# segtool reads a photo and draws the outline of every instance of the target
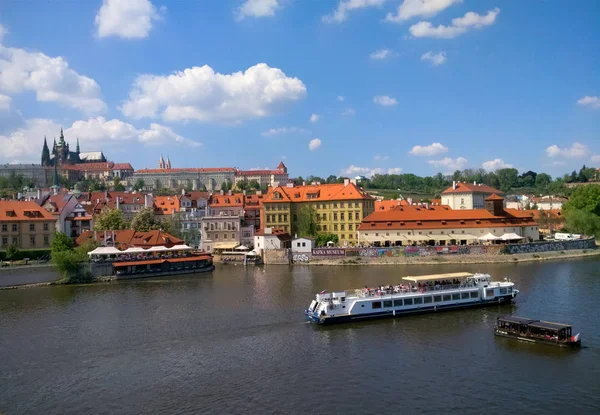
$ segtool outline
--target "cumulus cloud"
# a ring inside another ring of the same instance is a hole
[[[445,52],[440,52],[436,54],[435,54],[431,51],[427,52],[421,56],[421,60],[424,61],[428,61],[434,66],[438,66],[446,62],[447,58]]]
[[[8,32],[8,28],[7,30],[3,25],[0,24],[0,42],[2,42],[4,37]]]
[[[12,99],[11,97],[6,95],[0,94],[0,112],[5,112],[9,110],[11,106]]]
[[[266,137],[270,137],[280,135],[288,134],[303,133],[307,132],[306,130],[301,128],[295,127],[281,127],[277,128],[272,128],[268,130],[261,133],[262,136]]]
[[[595,154],[591,156],[591,161],[594,163],[599,163],[600,165],[600,155]]]
[[[578,142],[574,142],[570,147],[561,148],[556,145],[553,145],[546,148],[546,152],[547,156],[552,158],[559,157],[575,159],[582,158],[589,154],[589,148],[585,145]]]
[[[270,17],[275,15],[276,10],[280,7],[279,0],[246,0],[235,12],[236,19],[241,20],[247,17],[259,18],[264,17]]]
[[[514,166],[505,162],[501,159],[497,158],[496,159],[490,160],[482,163],[482,167],[486,170],[491,172],[494,171],[501,169],[507,168],[511,168]]]
[[[399,23],[414,17],[432,17],[454,4],[461,3],[463,0],[405,0],[398,6],[396,15],[392,13],[388,13],[385,20],[389,22]]]
[[[329,15],[322,17],[323,22],[330,23],[339,23],[345,21],[348,17],[349,12],[365,8],[374,7],[378,7],[382,5],[387,0],[340,0],[336,9]]]
[[[7,47],[0,43],[0,91],[12,95],[27,91],[35,92],[37,101],[48,102],[53,102],[89,113],[105,111],[106,105],[101,98],[101,90],[96,81],[88,77],[81,75],[69,67],[68,62],[61,57],[50,57],[40,52],[30,52],[23,49]]]
[[[373,98],[373,102],[378,105],[385,106],[393,106],[397,104],[397,100],[394,98],[387,96],[383,95],[385,96],[376,96]]]
[[[577,101],[577,104],[583,106],[587,106],[593,108],[600,108],[600,98],[596,96],[585,96]]]
[[[337,96],[337,100],[340,102],[341,102],[345,101],[345,97],[343,96]]]
[[[321,117],[321,115],[314,113],[310,116],[310,122],[312,123],[316,123]]]
[[[370,54],[370,58],[373,60],[384,60],[393,56],[394,54],[393,50],[387,49],[380,49]]]
[[[341,171],[343,176],[354,176],[359,175],[364,176],[370,178],[377,174],[399,174],[402,172],[402,168],[398,167],[386,169],[380,168],[358,167],[360,166],[351,165]]]
[[[449,157],[444,158],[439,160],[428,160],[428,164],[434,167],[444,169],[444,173],[449,174],[457,170],[462,170],[467,166],[468,162],[467,158],[462,157],[458,157],[454,159]]]
[[[352,108],[348,107],[350,108],[346,108],[341,114],[343,116],[352,116],[356,114],[356,111]]]
[[[153,122],[147,129],[139,129],[130,124],[117,119],[107,120],[103,117],[96,117],[77,121],[63,131],[68,141],[74,143],[75,138],[79,137],[81,143],[84,148],[98,149],[102,146],[113,144],[119,146],[129,142],[136,142],[146,145],[170,145],[177,144],[190,147],[200,147],[200,142],[187,139],[177,134],[170,128]],[[3,150],[0,154],[0,159],[13,160],[17,157],[24,162],[39,162],[39,158],[43,137],[47,136],[51,144],[53,136],[59,133],[61,126],[53,120],[36,118],[25,121],[25,125],[6,135],[0,135],[0,146]]]
[[[309,142],[309,146],[308,146],[310,151],[313,151],[317,149],[321,146],[321,140],[318,138],[314,138]]]
[[[416,38],[424,37],[443,38],[449,39],[461,35],[474,28],[478,29],[487,26],[493,25],[500,10],[498,7],[493,10],[491,10],[485,15],[480,15],[474,12],[468,12],[462,17],[452,19],[452,24],[448,26],[441,25],[434,27],[429,21],[421,21],[409,28],[411,35]]]
[[[215,73],[211,66],[193,67],[167,76],[141,75],[135,80],[128,100],[124,102],[120,109],[124,115],[134,118],[155,117],[160,114],[165,120],[176,121],[197,120],[203,122],[240,122],[247,119],[267,117],[284,105],[302,99],[306,94],[306,87],[300,79],[289,77],[280,69],[270,67],[266,64],[260,63],[242,72],[227,74]]]
[[[413,155],[422,156],[432,156],[448,152],[448,147],[438,142],[435,142],[431,144],[426,146],[415,145],[410,151],[409,154]]]
[[[161,16],[154,5],[148,0],[103,0],[103,4],[98,11],[95,18],[95,23],[97,30],[97,36],[101,38],[113,36],[128,39],[135,39],[146,38],[149,34],[154,22],[161,19]],[[166,10],[162,6],[161,11]]]
[[[374,160],[379,161],[384,161],[389,159],[389,156],[385,155],[386,156],[377,155],[375,157],[374,155]]]

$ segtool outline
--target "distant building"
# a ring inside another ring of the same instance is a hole
[[[92,216],[88,214],[85,208],[80,204],[75,195],[71,194],[57,194],[48,196],[42,203],[42,207],[52,214],[56,219],[56,231],[60,231],[73,238],[77,237],[83,232],[91,230],[93,225],[93,220]]]
[[[568,200],[568,199],[564,197],[548,196],[544,196],[540,197],[534,197],[529,200],[530,207],[537,206],[537,209],[544,210],[561,210],[563,206]]]
[[[120,191],[106,191],[102,192],[92,192],[81,194],[79,198],[80,203],[85,207],[91,204],[91,210],[94,215],[101,213],[103,209],[108,208],[117,209],[123,212],[126,219],[130,220],[142,209],[146,207],[154,208],[154,196],[148,193]]]
[[[221,192],[221,194],[215,194],[211,196],[209,203],[208,212],[202,220],[202,249],[210,252],[216,249],[232,249],[239,245],[241,240],[241,228],[243,223],[244,213],[244,195],[241,193],[227,193]]]
[[[69,145],[65,140],[62,128],[61,129],[59,142],[54,141],[52,152],[49,149],[46,138],[44,138],[44,143],[41,158],[41,165],[45,167],[51,167],[55,166],[60,167],[66,165],[71,165],[83,163],[90,163],[107,162],[106,158],[101,151],[87,152],[80,152],[79,140],[78,138],[75,151],[70,151]]]
[[[502,198],[494,194],[485,199],[485,209],[462,209],[454,210],[449,206],[432,206],[426,207],[421,205],[399,206],[387,211],[377,211],[366,217],[362,222],[359,228],[359,240],[361,244],[378,246],[431,245],[462,245],[478,242],[478,238],[490,233],[498,237],[508,234],[515,234],[526,239],[539,240],[539,225],[531,215],[522,211],[504,208]]]
[[[0,250],[5,250],[11,245],[15,245],[20,249],[49,249],[55,232],[56,218],[33,201],[6,201],[0,200]]]
[[[259,184],[261,188],[269,186],[271,187],[275,187],[286,184],[289,178],[287,168],[283,162],[280,162],[276,169],[272,170],[237,170],[235,173],[235,180],[234,184],[237,186],[240,182],[245,182],[249,183],[255,181]]]
[[[311,253],[313,248],[316,247],[314,239],[310,238],[296,238],[291,241],[291,251],[294,253]]]
[[[52,183],[52,176],[53,172],[52,168],[45,167],[41,165],[31,164],[5,164],[0,166],[0,177],[9,178],[12,176],[21,176],[28,181],[35,187],[45,187]]]
[[[132,230],[118,230],[114,231],[88,231],[81,234],[76,240],[76,244],[79,246],[89,241],[93,241],[102,246],[115,247],[122,250],[131,247],[140,247],[146,249],[155,246],[169,246],[184,244],[183,240],[163,231],[155,230],[144,232]]]
[[[474,183],[458,182],[454,181],[452,186],[442,192],[441,197],[441,204],[449,206],[452,210],[458,210],[483,209],[485,206],[485,199],[493,194],[499,195],[503,195],[504,193],[487,185],[479,183]]]
[[[268,227],[254,235],[254,250],[260,254],[265,250],[269,250],[291,248],[291,242],[292,238],[289,233],[281,229]]]

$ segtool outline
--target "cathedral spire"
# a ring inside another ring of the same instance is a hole
[[[62,126],[61,129],[59,144],[62,146],[66,145],[65,144],[63,130]]]
[[[44,143],[41,158],[41,165],[44,166],[48,166],[50,162],[50,156],[49,149],[47,143],[47,139],[45,135],[44,139]]]
[[[80,152],[79,138],[77,137],[76,153],[79,154]]]
[[[162,153],[159,160],[159,169],[165,169],[165,163]]]

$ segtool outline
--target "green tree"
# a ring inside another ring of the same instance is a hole
[[[251,180],[249,183],[249,188],[251,189],[258,190],[260,189],[260,185],[257,180]]]
[[[72,239],[67,236],[64,232],[56,232],[54,236],[51,246],[52,255],[57,252],[68,251],[73,249],[74,243]]]
[[[337,179],[337,177],[335,175],[331,175],[327,177],[326,182],[327,183],[329,184],[336,183]]]
[[[124,216],[123,212],[117,209],[104,208],[101,213],[94,218],[94,230],[100,230],[98,231],[109,230],[120,230],[128,228],[128,224]]]
[[[600,217],[600,185],[593,185],[578,186],[573,192],[570,198],[563,206],[563,211],[565,215],[571,210],[580,210],[591,213]]]
[[[540,173],[536,176],[535,181],[535,186],[537,187],[538,191],[544,192],[552,181],[552,180],[551,176],[545,173]]]
[[[300,207],[297,213],[297,225],[298,235],[302,237],[310,237],[316,235],[318,231],[318,219],[316,211],[314,207],[310,205],[305,205]]]
[[[587,235],[595,235],[596,237],[600,237],[600,217],[588,211],[576,209],[570,209],[565,215],[566,223],[566,227],[570,232]]]
[[[133,218],[131,222],[131,229],[143,232],[156,229],[160,229],[160,221],[157,220],[154,214],[154,209],[149,207],[145,207],[140,210]]]
[[[115,176],[113,180],[113,190],[116,191],[124,191],[125,189],[124,185],[121,183],[121,179],[117,176]]]
[[[238,182],[236,186],[237,188],[238,189],[242,191],[247,190],[247,189],[249,185],[247,181],[243,180],[243,181]]]
[[[327,243],[331,241],[332,242],[336,245],[338,244],[339,240],[338,236],[336,234],[328,233],[319,233],[316,237],[315,242],[317,247],[321,247],[327,245]]]
[[[518,170],[514,168],[503,168],[505,169],[500,169],[495,172],[499,182],[500,188],[502,191],[507,192],[512,189],[516,185],[518,177]]]
[[[133,190],[140,191],[142,191],[143,190],[145,185],[144,180],[140,179],[137,179],[133,186]]]
[[[19,254],[19,249],[17,245],[13,243],[7,248],[5,256],[7,260],[13,260],[17,258]]]

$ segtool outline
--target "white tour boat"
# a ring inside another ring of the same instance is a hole
[[[324,291],[318,294],[304,314],[308,320],[319,324],[358,321],[374,318],[393,317],[412,314],[441,311],[496,304],[510,303],[519,292],[507,277],[502,281],[493,281],[489,274],[460,272],[453,273],[406,277],[402,279],[407,283],[394,286],[385,286],[327,293]]]

